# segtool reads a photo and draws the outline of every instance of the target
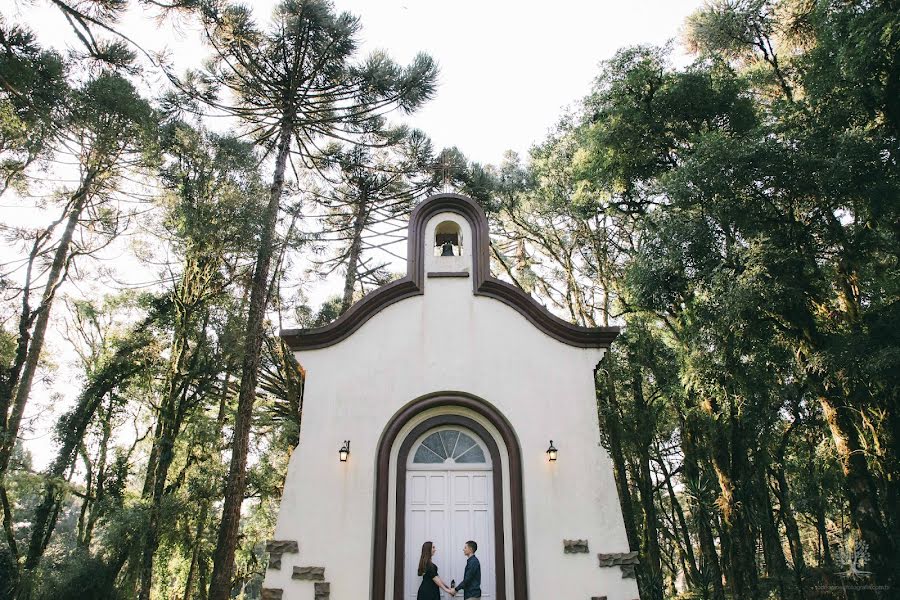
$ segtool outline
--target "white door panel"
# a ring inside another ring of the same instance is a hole
[[[466,559],[462,552],[465,542],[473,538],[478,544],[478,555],[482,570],[482,597],[487,600],[495,598],[495,580],[493,530],[494,525],[492,471],[437,471],[407,471],[405,595],[406,600],[415,600],[421,579],[416,572],[422,544],[429,540],[436,544],[438,549],[435,560],[442,578],[449,586],[452,579],[459,581],[463,578]]]
[[[449,522],[447,515],[449,507],[446,505],[447,485],[448,478],[445,472],[419,472],[407,472],[407,490],[409,490],[406,513],[407,532],[406,553],[407,560],[405,576],[405,597],[415,600],[421,578],[417,574],[418,560],[420,556],[422,543],[429,540],[436,544],[439,551],[446,545],[445,537]]]

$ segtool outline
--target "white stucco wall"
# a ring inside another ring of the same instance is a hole
[[[605,596],[610,600],[631,600],[638,597],[635,581],[622,578],[619,568],[599,568],[596,553],[627,552],[627,543],[609,457],[600,445],[592,372],[604,351],[571,347],[541,332],[515,310],[496,300],[472,295],[472,278],[434,278],[425,280],[425,294],[393,304],[370,319],[350,337],[331,347],[297,353],[307,375],[300,442],[292,457],[274,538],[299,541],[299,554],[284,554],[281,570],[268,570],[264,587],[283,588],[285,600],[313,600],[313,583],[291,580],[292,566],[322,566],[334,600],[359,600],[370,597],[373,534],[393,539],[393,509],[388,532],[373,532],[376,454],[379,439],[392,416],[411,400],[434,391],[462,391],[479,396],[500,410],[515,430],[522,453],[529,592],[533,600]],[[471,271],[471,228],[458,214],[440,213],[429,221],[427,232],[449,217],[463,226],[464,256],[441,259],[426,248],[426,271]],[[589,554],[563,554],[563,539],[588,539]],[[503,469],[506,537],[509,546],[508,470]],[[348,463],[338,462],[338,448],[349,438],[352,450]],[[558,462],[547,461],[546,449],[551,439],[559,450]],[[512,599],[512,561],[507,560],[508,598]],[[388,545],[388,569],[393,568],[393,544]],[[393,577],[388,576],[387,598],[391,598]],[[446,269],[442,259],[461,263]]]

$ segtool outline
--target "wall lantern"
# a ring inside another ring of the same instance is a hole
[[[347,462],[349,456],[350,450],[350,441],[346,440],[342,446],[339,451],[339,457],[341,462]]]
[[[558,449],[554,445],[551,439],[550,445],[546,452],[548,456],[549,461],[554,462],[557,460],[558,453]]]

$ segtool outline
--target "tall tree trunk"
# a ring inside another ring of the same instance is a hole
[[[40,304],[37,309],[35,322],[22,371],[17,383],[10,413],[0,440],[0,478],[5,474],[13,450],[39,361],[56,292],[66,276],[69,253],[75,231],[82,212],[88,201],[96,174],[93,170],[89,170],[76,193],[72,197],[70,210],[63,233],[56,248]]]
[[[354,208],[354,214],[353,232],[348,257],[347,266],[340,312],[344,313],[353,303],[353,295],[362,247],[362,236],[368,216],[368,197],[363,189]]]
[[[119,384],[125,381],[144,368],[143,361],[133,360],[134,353],[145,344],[146,338],[140,335],[157,316],[151,315],[133,330],[128,342],[118,349],[115,356],[80,395],[74,409],[68,414],[63,416],[58,427],[63,433],[57,455],[50,467],[45,471],[42,501],[36,509],[32,520],[31,535],[23,568],[26,575],[17,594],[17,598],[29,598],[31,578],[39,563],[55,525],[55,519],[64,491],[61,481],[65,473],[73,465],[78,447],[82,444],[86,431],[103,400]]]
[[[820,386],[819,401],[833,438],[845,479],[845,492],[850,510],[850,517],[859,539],[867,544],[870,555],[870,567],[877,584],[890,586],[897,575],[893,546],[887,535],[878,501],[877,491],[868,466],[864,450],[859,437],[859,433],[853,421],[852,408],[844,403],[840,397],[830,395]]]
[[[185,588],[183,600],[191,600],[195,576],[201,552],[203,534],[205,530],[208,515],[209,505],[204,504],[197,522],[197,526],[194,538],[193,547],[191,555],[191,561],[188,574],[186,578]]]
[[[810,500],[811,514],[818,539],[818,546],[822,549],[818,556],[818,566],[831,569],[834,564],[827,533],[827,527],[824,498],[819,494],[815,494]],[[815,455],[815,442],[808,434],[805,438],[805,442],[808,447],[808,451],[806,454],[806,468],[809,474],[815,477],[817,482],[819,477],[817,465],[814,459]]]
[[[109,442],[112,432],[112,416],[115,404],[115,396],[110,392],[106,413],[103,421],[97,472],[97,482],[95,488],[95,497],[84,532],[82,543],[86,548],[90,547],[94,528],[100,515],[100,508],[105,497],[105,488],[104,483],[106,478]]]
[[[189,575],[185,588],[184,600],[191,600],[190,594],[196,586],[197,593],[193,595],[200,600],[207,600],[208,558],[203,549],[203,534],[206,530],[206,526],[212,506],[211,501],[206,501],[203,506],[200,517],[200,521],[203,525],[203,530],[198,529],[194,547],[193,561],[191,565],[191,573],[196,572],[197,583],[194,587],[192,575]],[[222,389],[219,395],[219,407],[216,416],[216,431],[221,431],[225,423],[225,416],[228,403],[228,393],[231,382],[231,364],[225,366],[225,376],[222,381]],[[214,459],[220,450],[217,446],[211,446],[209,459]]]
[[[209,588],[208,582],[209,578],[208,566],[208,557],[203,552],[198,558],[198,584],[197,588],[199,600],[208,600],[209,596],[208,590]]]
[[[696,424],[688,420],[687,416],[681,414],[681,444],[684,457],[684,474],[686,483],[689,487],[695,500],[691,511],[697,528],[702,562],[702,571],[705,578],[712,587],[712,600],[724,600],[725,596],[723,584],[723,576],[713,534],[712,521],[713,517],[706,501],[705,485],[703,483],[700,467],[698,435],[696,431]]]
[[[755,540],[747,512],[750,499],[743,488],[748,484],[744,479],[750,475],[746,467],[746,449],[742,447],[742,440],[734,415],[723,415],[716,397],[708,397],[702,405],[712,419],[711,430],[713,434],[712,445],[712,463],[719,483],[720,497],[718,502],[724,521],[724,533],[729,539],[728,558],[730,558],[729,585],[733,597],[739,600],[756,600],[758,596]]]
[[[150,513],[144,536],[141,554],[139,600],[150,600],[153,574],[153,558],[159,543],[159,524],[161,513],[161,505],[164,494],[168,472],[174,459],[175,425],[162,427],[162,436],[159,442],[160,450],[155,472],[152,476],[152,481],[150,501]],[[175,410],[173,406],[163,410]]]
[[[645,575],[648,580],[650,598],[654,600],[663,600],[663,585],[659,539],[657,528],[658,518],[655,504],[654,487],[650,467],[650,456],[649,451],[655,427],[650,417],[650,408],[647,404],[643,392],[641,370],[637,367],[632,369],[631,382],[633,400],[638,422],[636,428],[640,439],[636,440],[638,453],[638,477],[637,481],[643,517],[641,548],[646,561]]]
[[[615,384],[610,370],[604,368],[602,382],[606,389],[606,406],[599,406],[600,402],[598,399],[598,411],[605,431],[614,468],[614,478],[617,489],[630,551],[638,551],[640,547],[639,536],[636,527],[634,504],[627,478],[627,468],[621,440],[622,435]]]
[[[814,512],[815,525],[821,549],[821,561],[819,566],[832,567],[834,563],[833,557],[831,553],[830,543],[828,538],[825,511],[821,501],[815,501]]]
[[[682,506],[675,492],[671,475],[661,456],[657,462],[661,469],[677,523],[673,538],[677,544],[682,562],[686,566],[685,571],[690,587],[696,586],[700,578],[689,530]]]
[[[148,470],[147,477],[153,483],[148,486],[145,480],[144,490],[150,489],[150,511],[142,558],[140,600],[150,600],[153,573],[153,559],[158,546],[161,513],[168,474],[175,457],[174,447],[188,409],[186,397],[196,375],[195,363],[200,354],[201,344],[190,345],[199,333],[201,340],[208,321],[208,311],[203,301],[211,291],[210,283],[220,264],[218,257],[189,251],[184,260],[184,271],[173,296],[175,315],[171,354],[165,392],[158,415],[158,434],[153,443],[155,452],[151,452],[156,458],[153,471]]]
[[[711,524],[715,530],[720,542],[721,550],[721,561],[720,563],[724,579],[724,586],[731,589],[733,583],[732,571],[734,570],[734,560],[732,548],[733,545],[731,535],[724,521],[724,518],[720,518],[720,514],[711,515],[712,519]]]
[[[787,597],[785,582],[787,571],[787,565],[783,550],[781,538],[774,512],[769,491],[768,481],[761,465],[757,465],[755,469],[757,504],[758,523],[763,540],[764,554],[766,558],[766,572],[769,577],[775,579],[782,599]]]
[[[66,220],[70,208],[67,204],[58,220],[52,223],[36,236],[26,263],[24,284],[21,293],[22,298],[17,331],[16,349],[12,363],[9,367],[0,367],[0,448],[6,439],[7,423],[9,416],[9,409],[26,360],[31,339],[31,329],[37,314],[32,311],[30,303],[35,264],[42,252],[43,246],[50,238],[53,232],[59,224]]]
[[[76,540],[78,544],[84,546],[83,541],[84,532],[86,528],[87,517],[92,503],[94,480],[93,470],[88,450],[83,442],[79,447],[79,453],[82,457],[85,469],[85,492],[78,518]]]
[[[13,527],[12,506],[5,487],[0,478],[0,505],[2,505],[3,519],[3,525],[8,547],[11,557],[11,562],[15,561],[14,564],[18,564],[19,553],[15,533]],[[19,576],[17,572],[12,572],[14,579],[11,587],[15,588],[18,584]]]
[[[182,410],[179,404],[179,397],[185,389],[186,365],[189,353],[188,342],[192,308],[181,304],[176,293],[176,323],[165,395],[161,403],[158,418],[159,437],[154,439],[156,459],[153,471],[148,470],[146,478],[151,481],[149,487],[145,479],[144,489],[150,488],[150,513],[145,535],[140,572],[139,600],[149,600],[152,585],[153,565],[153,557],[158,546],[158,534],[162,500],[164,495],[168,472],[174,459],[174,445],[179,432]],[[191,285],[186,279],[191,269],[187,268],[182,283],[182,287]]]
[[[28,257],[23,288],[21,292],[22,298],[19,318],[16,347],[12,364],[8,367],[0,367],[0,414],[0,448],[5,444],[8,416],[14,393],[27,357],[31,337],[31,329],[36,315],[32,312],[30,302],[35,263],[40,255],[43,244],[58,224],[65,220],[68,209],[67,207],[58,221],[52,224],[37,236],[33,243]]]
[[[152,494],[152,490],[154,481],[154,476],[157,470],[158,457],[160,447],[157,441],[161,439],[163,435],[164,421],[158,417],[154,426],[153,437],[154,442],[152,443],[148,457],[144,481],[142,486],[141,497],[145,499],[149,498]]]
[[[141,533],[140,548],[137,561],[129,561],[129,567],[136,575],[138,585],[137,596],[141,600],[149,600],[152,586],[153,568],[153,557],[158,546],[158,536],[160,504],[166,480],[162,475],[167,472],[172,461],[173,451],[165,448],[169,443],[174,444],[170,439],[169,427],[163,426],[161,430],[161,438],[154,443],[159,446],[157,461],[152,472],[148,471],[146,475],[145,486],[149,488],[149,494],[143,498],[149,503],[149,512],[146,524]],[[146,484],[146,480],[150,481],[149,487]],[[161,408],[161,412],[168,409]]]
[[[212,506],[212,495],[210,494],[203,502],[197,528],[192,556],[192,561],[185,588],[184,600],[190,600],[194,596],[204,600],[207,596],[207,557],[204,551],[203,537],[209,522],[209,517]],[[231,379],[231,364],[226,364],[225,371],[219,396],[219,402],[217,411],[215,431],[221,431],[225,423]],[[221,450],[218,444],[212,444],[207,448],[205,461],[218,460],[218,455]],[[211,489],[218,488],[218,482],[210,475]],[[193,593],[196,588],[196,594]]]
[[[245,333],[241,372],[241,380],[232,446],[232,453],[226,486],[222,518],[219,530],[209,595],[212,600],[227,600],[230,595],[232,574],[234,569],[234,556],[240,521],[240,513],[246,482],[246,467],[252,412],[255,397],[263,334],[264,317],[269,298],[269,272],[275,245],[276,227],[284,181],[284,175],[290,146],[292,130],[290,119],[285,119],[281,127],[274,175],[264,221],[252,283],[248,318]]]
[[[785,532],[788,540],[798,594],[801,600],[805,597],[804,577],[806,568],[799,528],[792,508],[789,489],[783,462],[779,462],[772,470],[777,485],[776,489],[781,519],[785,526]]]

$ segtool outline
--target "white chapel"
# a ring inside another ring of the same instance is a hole
[[[263,590],[263,600],[415,600],[420,578],[415,574],[422,544],[431,540],[438,548],[433,560],[445,582],[462,579],[465,560],[461,550],[468,539],[477,541],[484,600],[632,600],[639,597],[633,571],[637,554],[629,551],[610,460],[600,443],[593,373],[618,329],[578,327],[555,317],[518,288],[490,276],[488,224],[483,210],[468,197],[446,193],[430,197],[414,209],[408,227],[408,275],[370,293],[335,321],[322,328],[281,331],[306,373],[300,441],[291,458]]]

